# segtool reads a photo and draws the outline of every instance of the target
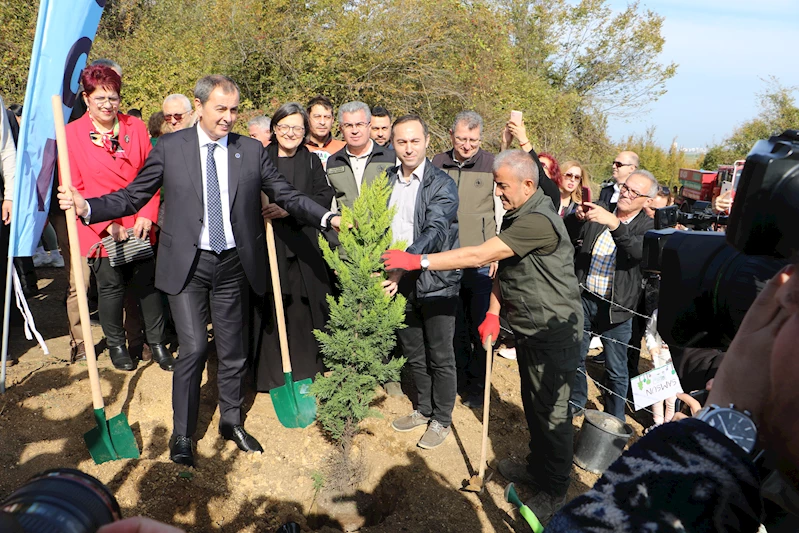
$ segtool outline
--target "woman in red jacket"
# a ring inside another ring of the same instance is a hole
[[[119,112],[121,80],[119,75],[109,67],[97,65],[87,67],[81,75],[82,95],[88,111],[79,119],[67,125],[66,132],[73,185],[86,197],[97,197],[123,188],[133,180],[144,163],[151,149],[145,125],[142,121]],[[139,299],[145,327],[147,342],[152,350],[154,358],[164,370],[173,370],[174,360],[164,344],[164,324],[162,300],[154,285],[155,259],[149,258],[115,266],[110,265],[107,252],[102,245],[94,246],[109,235],[118,243],[133,238],[143,239],[149,235],[151,244],[156,239],[152,225],[156,222],[160,198],[157,192],[150,202],[135,215],[108,222],[86,225],[78,224],[81,254],[89,259],[98,284],[100,322],[107,340],[110,356],[115,367],[122,370],[133,370],[136,365],[127,350],[123,325],[123,306],[125,293],[128,286]],[[89,254],[93,246],[95,254]]]

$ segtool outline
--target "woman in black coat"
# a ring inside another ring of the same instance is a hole
[[[312,377],[325,370],[312,330],[324,328],[328,317],[327,295],[331,290],[331,281],[328,269],[318,245],[319,229],[297,221],[276,204],[270,204],[262,210],[264,218],[272,220],[288,336],[289,350],[294,380]],[[305,109],[297,103],[288,103],[279,108],[271,119],[271,142],[265,149],[280,173],[298,189],[326,208],[330,208],[334,193],[328,182],[320,159],[303,145],[310,121]],[[257,390],[266,391],[284,384],[273,295],[270,287],[263,298],[255,298],[254,330]]]

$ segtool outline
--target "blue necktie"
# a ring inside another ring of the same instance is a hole
[[[217,146],[215,143],[207,144],[206,183],[207,192],[206,190],[208,217],[209,243],[213,252],[220,253],[225,250],[227,245],[225,236],[222,210],[221,197],[214,155],[214,150]]]

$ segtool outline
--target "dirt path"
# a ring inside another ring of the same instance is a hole
[[[65,283],[62,269],[39,269],[41,294],[30,302],[36,322],[49,347],[51,355],[45,355],[17,329],[12,332],[10,350],[21,360],[8,370],[8,390],[0,399],[0,498],[5,497],[34,474],[53,467],[77,467],[106,483],[117,497],[125,516],[144,515],[181,527],[188,532],[219,531],[271,532],[290,519],[299,523],[305,531],[359,530],[371,533],[406,532],[488,532],[525,531],[512,507],[502,500],[506,482],[497,472],[482,495],[459,491],[479,459],[482,410],[470,410],[457,401],[453,417],[453,437],[436,450],[425,451],[415,446],[420,434],[393,432],[388,421],[412,410],[410,400],[377,395],[376,407],[384,417],[367,420],[356,442],[356,452],[367,462],[367,478],[356,493],[334,497],[323,490],[316,498],[313,477],[322,472],[332,448],[315,425],[305,429],[286,429],[278,422],[268,394],[247,394],[247,429],[260,439],[266,453],[246,456],[218,436],[214,379],[213,355],[203,381],[196,469],[186,469],[170,462],[167,443],[171,432],[171,375],[152,363],[141,364],[133,373],[115,371],[106,354],[101,354],[98,361],[108,416],[126,412],[143,457],[94,465],[81,436],[94,426],[86,364],[69,365],[65,310],[62,299]],[[489,465],[506,456],[525,457],[529,438],[521,406],[516,362],[496,357],[491,409]],[[597,477],[574,466],[570,498],[586,490]],[[598,390],[590,384],[588,401],[596,401]],[[640,436],[641,425],[628,416],[628,420]],[[95,342],[102,338],[101,328],[93,327]]]

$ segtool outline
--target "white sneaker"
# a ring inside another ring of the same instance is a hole
[[[50,252],[50,267],[56,268],[60,268],[64,267],[64,259],[60,252],[56,250]]]
[[[40,246],[33,255],[33,259],[34,267],[38,268],[41,267],[48,267],[51,263],[51,259],[49,254]]]

